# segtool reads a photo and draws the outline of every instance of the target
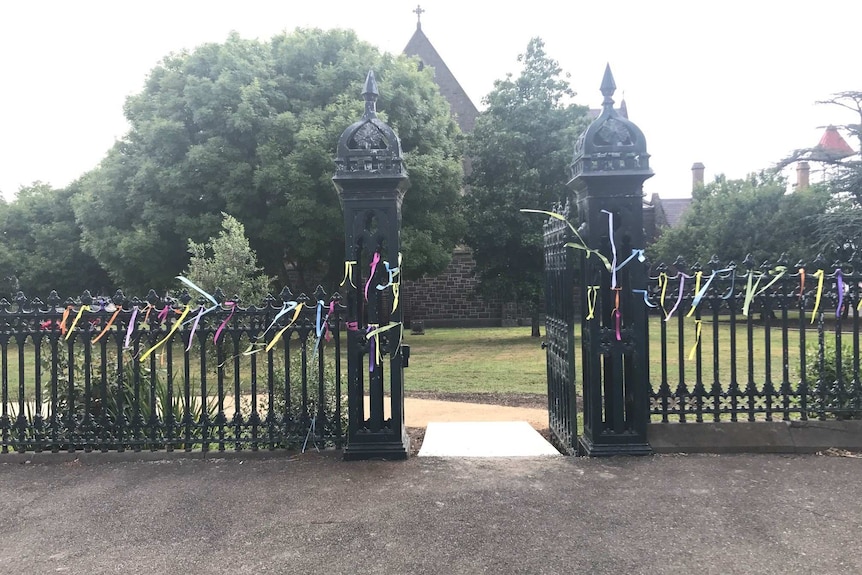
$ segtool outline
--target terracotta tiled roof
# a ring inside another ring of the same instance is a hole
[[[421,25],[417,24],[417,29],[402,52],[409,56],[417,56],[420,60],[422,66],[428,66],[434,68],[435,80],[439,87],[442,94],[449,103],[452,112],[463,133],[472,132],[478,114],[478,110],[421,29]]]
[[[809,159],[817,161],[836,161],[856,153],[843,138],[834,126],[828,126],[821,138],[819,143],[811,152]]]

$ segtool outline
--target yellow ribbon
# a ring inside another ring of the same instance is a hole
[[[813,310],[811,320],[812,325],[815,321],[817,312],[820,304],[825,276],[823,269],[820,269],[812,275],[818,278],[818,284],[816,293],[814,309]]]
[[[664,303],[667,289],[669,281],[669,276],[664,271],[659,274],[658,282],[661,289],[660,306],[662,310],[666,321],[668,314],[665,308]]]
[[[301,302],[296,305],[294,314],[290,322],[276,334],[273,338],[265,348],[265,352],[269,352],[276,344],[285,331],[291,327],[296,321],[299,315],[304,304]]]
[[[390,322],[388,325],[376,328],[366,334],[366,340],[370,340],[373,336],[375,345],[375,360],[377,365],[381,364],[382,358],[379,341],[379,335],[382,333],[401,325],[401,322]],[[370,328],[376,324],[369,324]]]
[[[396,311],[399,303],[400,285],[400,279],[399,282],[392,284],[393,301],[392,314]]]
[[[701,286],[701,281],[703,273],[702,271],[698,271],[695,275],[696,279],[696,283],[694,293],[696,296],[700,292]],[[694,314],[696,306],[695,307],[694,302],[689,312],[685,317],[690,317]]]
[[[142,362],[146,360],[154,351],[168,341],[179,328],[191,309],[191,305],[189,302],[186,306],[180,317],[176,320],[168,334],[160,341],[148,350],[141,356],[139,361]]]
[[[748,316],[749,309],[756,290],[763,276],[762,274],[759,276],[756,284],[753,284],[753,280],[754,272],[750,270],[748,274],[747,289],[746,294],[744,299],[744,303],[742,312],[744,316]]]
[[[786,266],[778,266],[768,272],[777,274],[771,281],[758,291],[755,293],[755,297],[763,293],[770,287],[778,281],[785,274],[787,270]]]
[[[564,246],[585,250],[587,260],[591,254],[595,254],[602,261],[609,272],[613,272],[613,267],[610,261],[597,250],[588,248],[584,240],[577,230],[563,215],[553,212],[541,210],[529,209],[519,209],[523,213],[540,213],[559,220],[564,221],[577,238],[580,243],[572,242],[566,244]]]
[[[351,261],[345,261],[345,271],[343,279],[339,285],[343,287],[348,280],[349,280],[352,287],[357,288],[353,280],[353,268],[357,263],[357,261],[353,260]]]
[[[392,313],[394,313],[397,308],[399,303],[400,285],[401,279],[402,259],[402,255],[399,251],[398,258],[398,270],[397,274],[398,280],[397,282],[393,281],[392,286],[393,302]]]
[[[696,330],[696,340],[689,354],[688,359],[692,361],[695,357],[696,352],[700,342],[702,329],[702,320],[695,320]]]
[[[84,304],[79,310],[68,331],[65,336],[64,340],[68,340],[74,330],[84,311],[89,311],[90,307]]]
[[[588,314],[585,319],[589,320],[595,318],[595,310],[598,292],[601,287],[597,285],[595,286],[587,286],[587,296]]]

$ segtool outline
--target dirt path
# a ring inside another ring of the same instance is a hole
[[[548,427],[548,415],[547,410],[527,407],[518,407],[476,403],[469,403],[405,397],[405,424],[409,427],[426,427],[429,422],[507,421],[526,421],[537,430]]]

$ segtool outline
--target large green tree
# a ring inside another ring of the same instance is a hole
[[[542,291],[543,255],[541,217],[520,213],[521,208],[548,209],[565,196],[570,164],[575,141],[588,124],[587,109],[570,102],[574,94],[558,63],[547,55],[542,39],[534,38],[529,43],[525,52],[517,58],[523,68],[516,79],[511,74],[496,83],[484,100],[488,107],[478,117],[467,149],[472,162],[472,173],[468,178],[469,192],[466,196],[466,212],[468,223],[466,242],[472,249],[476,264],[480,293],[513,301],[530,303],[534,310],[534,335],[537,335],[538,302]]]
[[[11,203],[0,200],[0,235],[3,241],[0,250],[0,291],[7,298],[20,290],[30,297],[39,297],[44,300],[51,290],[57,290],[61,297],[77,296],[86,288],[94,294],[106,291],[111,285],[109,278],[93,257],[83,252],[80,247],[80,230],[76,222],[70,200],[76,188],[56,189],[45,183],[36,182],[20,189]]]
[[[768,260],[774,263],[784,253],[793,259],[811,259],[818,253],[816,229],[816,216],[824,212],[830,198],[828,191],[821,185],[787,194],[786,181],[775,171],[751,175],[743,179],[728,179],[721,174],[713,182],[693,190],[691,207],[678,227],[664,231],[658,241],[649,248],[650,260],[671,264],[679,255],[690,264],[697,262],[705,265],[714,254],[724,263],[731,261],[739,263],[750,253],[758,263]]]
[[[462,176],[460,134],[429,70],[420,71],[414,60],[382,54],[349,31],[296,30],[264,42],[231,36],[222,44],[205,44],[192,52],[169,55],[150,73],[143,91],[127,99],[125,113],[132,128],[95,170],[82,177],[74,210],[82,227],[84,249],[102,263],[117,283],[137,289],[167,286],[188,261],[187,241],[200,242],[218,233],[223,211],[239,219],[266,273],[286,282],[291,271],[300,281],[291,286],[306,291],[317,281],[332,283],[343,270],[343,222],[338,198],[331,180],[336,143],[342,131],[362,115],[361,89],[368,69],[374,69],[379,82],[381,114],[400,135],[411,180],[402,211],[406,278],[442,271],[464,227],[459,205]]]

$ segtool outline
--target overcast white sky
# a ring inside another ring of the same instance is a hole
[[[721,172],[735,178],[768,166],[792,150],[816,144],[826,124],[859,121],[846,111],[814,103],[837,91],[862,90],[862,65],[858,26],[862,19],[860,0],[822,0],[817,3],[763,0],[637,1],[590,2],[538,0],[514,3],[455,0],[423,0],[422,27],[478,108],[495,80],[518,70],[516,58],[534,35],[544,38],[548,53],[568,72],[579,103],[597,107],[602,99],[598,89],[606,61],[611,63],[620,95],[624,90],[630,117],[644,131],[656,176],[645,184],[645,192],[673,198],[690,195],[692,162],[704,162],[708,179]],[[97,165],[112,144],[128,130],[122,111],[125,97],[140,90],[149,71],[168,53],[224,40],[232,29],[247,38],[267,39],[276,33],[297,27],[354,28],[360,37],[386,51],[400,53],[415,29],[415,0],[301,0],[146,0],[81,0],[77,1],[1,0],[0,11],[0,190],[8,199],[22,186],[39,179],[60,188]]]

